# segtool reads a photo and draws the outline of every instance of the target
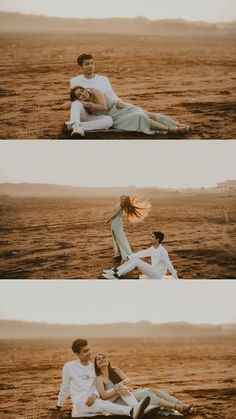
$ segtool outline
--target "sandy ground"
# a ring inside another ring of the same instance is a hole
[[[90,279],[101,278],[102,270],[113,266],[113,252],[110,226],[105,224],[105,220],[110,216],[112,207],[117,203],[116,198],[94,198],[4,198],[1,202],[0,278],[37,279],[41,278],[50,279],[54,278],[63,279]],[[236,197],[227,193],[210,194],[203,192],[195,195],[169,195],[151,199],[152,205],[152,211],[145,221],[141,223],[131,224],[125,219],[124,224],[127,237],[134,251],[142,250],[150,245],[151,232],[159,230],[165,232],[165,244],[173,264],[177,270],[180,278],[191,279],[236,278],[236,245],[235,241],[236,219]],[[135,271],[128,277],[132,279],[138,278],[138,272]]]
[[[197,419],[231,419],[235,418],[236,386],[235,352],[236,336],[227,337],[179,338],[144,339],[99,339],[90,341],[95,356],[98,351],[106,351],[109,355],[113,364],[120,367],[132,380],[132,388],[152,387],[166,391],[180,399],[194,404],[196,411],[193,417]],[[63,341],[52,340],[46,341],[0,341],[1,362],[1,405],[4,418],[26,419],[51,418],[58,417],[52,409],[56,402],[61,380],[61,372],[63,364],[74,357],[70,349],[72,339]],[[64,406],[61,417],[65,418],[69,417],[71,407],[69,398]]]
[[[185,37],[106,35],[52,34],[9,34],[0,34],[0,50],[1,62],[0,73],[2,81],[0,108],[2,114],[1,118],[0,139],[50,139],[67,138],[66,134],[62,132],[63,122],[68,119],[68,111],[61,110],[62,103],[68,99],[68,82],[71,77],[78,74],[76,59],[81,52],[90,52],[95,55],[98,73],[109,76],[115,90],[123,99],[151,111],[163,113],[192,126],[193,131],[185,138],[194,139],[235,139],[236,103],[236,77],[235,62],[236,58],[235,35],[218,35]],[[116,134],[94,134],[91,138],[116,138]],[[140,138],[134,133],[127,135],[117,134],[117,138]],[[149,136],[147,138],[160,138],[160,136]]]

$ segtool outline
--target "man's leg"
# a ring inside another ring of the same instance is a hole
[[[82,128],[86,131],[95,130],[100,130],[109,128],[113,125],[113,121],[111,117],[107,115],[89,115],[88,113],[86,120],[83,120],[81,117],[81,124]]]
[[[112,126],[113,125],[113,121],[111,117],[107,115],[92,115],[87,112],[83,105],[80,101],[77,100],[72,103],[71,107],[70,116],[70,123],[74,129],[74,127],[76,127],[81,126],[84,131],[104,129],[106,129]]]
[[[76,407],[78,412],[79,416],[90,414],[98,414],[104,412],[116,415],[124,415],[133,417],[135,419],[140,419],[142,416],[146,407],[148,406],[150,399],[149,397],[146,397],[133,407],[116,404],[106,400],[96,399],[92,406],[88,406],[84,403],[78,403]]]
[[[109,414],[123,415],[130,416],[131,407],[129,406],[124,406],[116,404],[106,400],[96,399],[93,405],[92,406],[88,406],[84,403],[81,404],[79,403],[76,405],[79,416],[83,416],[83,414],[91,413],[92,414],[98,414],[104,412],[111,413]]]
[[[76,100],[77,101],[73,101],[71,105],[70,116],[70,123],[72,124],[76,123],[80,124],[81,120],[86,120],[86,113],[87,113],[83,105],[80,101]]]
[[[138,268],[142,273],[146,275],[150,278],[161,279],[160,275],[157,269],[153,268],[152,265],[149,264],[140,259],[136,258],[131,258],[129,261],[119,267],[117,271],[118,276],[122,276],[136,268]]]

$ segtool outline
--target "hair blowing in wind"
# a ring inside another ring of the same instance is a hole
[[[136,196],[127,196],[124,201],[123,203],[122,201],[121,207],[125,212],[130,222],[137,222],[141,221],[148,216],[149,213],[151,209],[151,204],[149,200],[148,199],[144,199]]]

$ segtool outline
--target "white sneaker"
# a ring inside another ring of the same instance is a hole
[[[159,411],[160,409],[160,407],[152,405],[149,405],[145,410],[144,414],[145,413],[146,414],[150,414],[150,413],[154,414],[154,413]]]
[[[103,273],[108,274],[109,274],[113,275],[114,273],[113,267],[112,269],[104,270],[103,269]]]
[[[114,272],[109,274],[107,273],[103,273],[103,278],[108,279],[120,279],[116,277],[115,277]]]
[[[150,397],[148,396],[146,396],[136,405],[131,410],[131,417],[134,419],[141,419],[146,409],[150,402]]]
[[[72,130],[72,126],[70,122],[71,121],[66,121],[64,124],[64,130],[68,132],[71,132]]]
[[[79,416],[79,414],[77,409],[74,405],[71,413],[71,417],[74,418],[78,418]]]
[[[80,124],[76,123],[75,122],[72,126],[72,130],[71,135],[72,136],[76,135],[85,136],[85,134],[84,130],[81,126]]]

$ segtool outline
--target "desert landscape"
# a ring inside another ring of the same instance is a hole
[[[150,111],[163,113],[183,123],[191,125],[193,131],[186,135],[186,139],[235,139],[236,103],[236,73],[235,69],[236,51],[236,34],[235,23],[214,25],[173,20],[151,22],[144,18],[130,19],[85,20],[47,18],[1,13],[0,51],[1,59],[0,75],[3,82],[0,105],[1,115],[0,139],[67,139],[71,137],[63,129],[64,121],[69,119],[69,111],[62,110],[62,105],[69,97],[69,79],[78,74],[76,60],[79,53],[88,52],[93,53],[96,63],[96,72],[109,77],[114,89],[123,100],[140,106]],[[149,136],[143,134],[108,131],[103,133],[95,132],[86,135],[85,139],[97,138],[101,139],[174,138],[161,134]]]
[[[117,194],[111,188],[111,196],[101,196],[102,191],[87,188],[87,196],[70,196],[71,190],[68,186],[63,189],[64,196],[57,196],[61,187],[33,185],[14,186],[10,189],[9,184],[5,189],[1,189],[27,194],[26,190],[32,196],[11,196],[2,194],[0,201],[1,230],[0,253],[0,278],[9,279],[102,279],[102,270],[114,266],[110,225],[105,223],[121,193],[118,187]],[[152,204],[152,211],[144,222],[133,224],[124,219],[125,232],[134,252],[150,246],[151,232],[160,230],[165,233],[165,245],[179,277],[185,279],[236,279],[236,234],[236,198],[234,190],[225,191],[212,188],[214,190],[166,191],[140,190],[141,196],[148,196]],[[139,273],[135,271],[129,274],[129,279],[139,279]],[[130,193],[127,189],[123,193]],[[40,196],[40,191],[45,196]],[[67,190],[69,196],[65,196]]]
[[[196,419],[233,419],[235,414],[236,391],[235,356],[236,334],[227,336],[193,337],[176,337],[148,339],[141,338],[137,339],[111,339],[89,339],[93,354],[105,350],[109,355],[113,364],[119,366],[132,380],[132,388],[152,387],[166,391],[180,399],[194,404],[196,411],[192,417]],[[62,412],[58,413],[54,408],[60,387],[62,366],[74,357],[70,349],[73,338],[61,339],[16,340],[10,339],[0,341],[0,350],[2,362],[1,371],[2,380],[1,387],[1,407],[4,418],[38,419],[47,418],[69,418],[71,409],[70,399],[65,403]]]

